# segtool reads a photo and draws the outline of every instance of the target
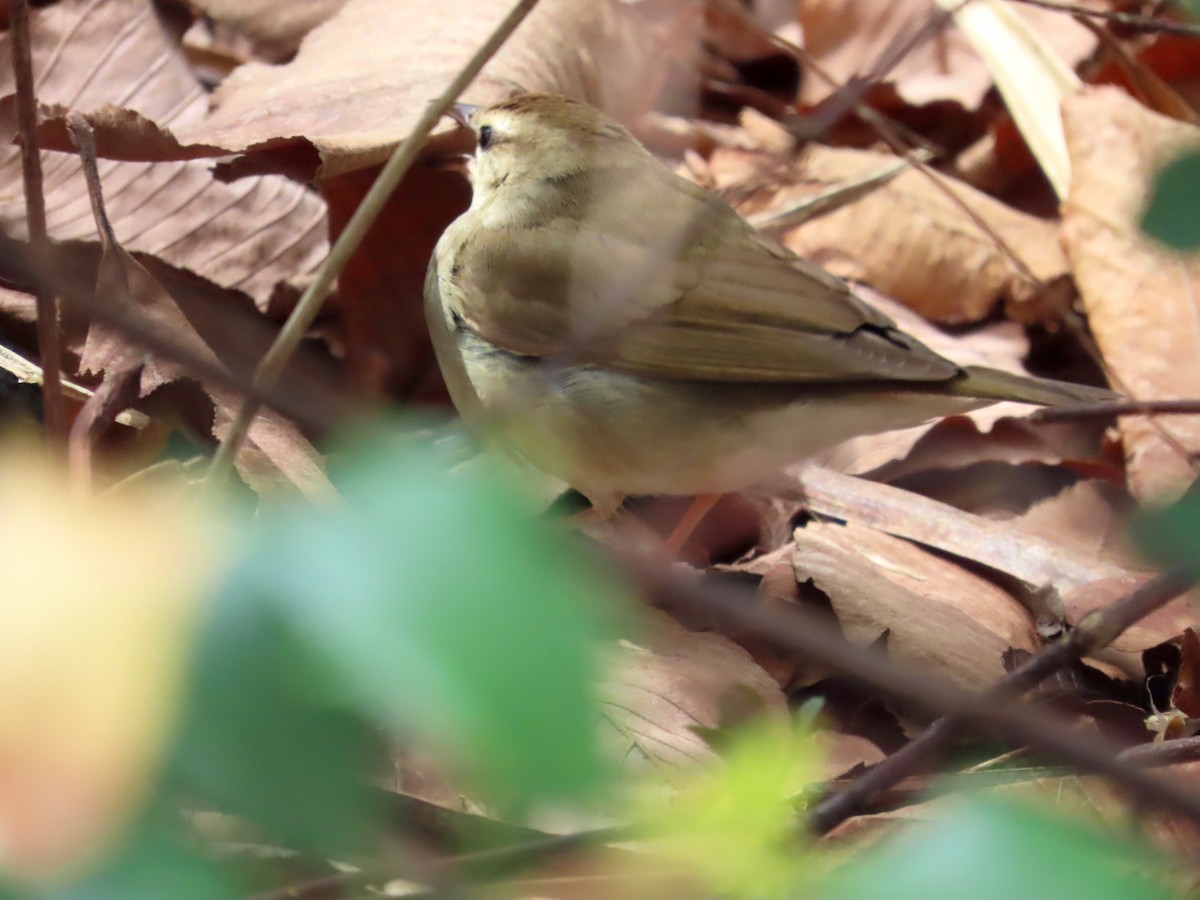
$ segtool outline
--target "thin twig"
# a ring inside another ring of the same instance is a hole
[[[979,702],[988,703],[1009,699],[1029,690],[1059,670],[1109,644],[1126,629],[1193,586],[1195,579],[1181,571],[1169,571],[1155,577],[1127,596],[1088,616],[1064,639],[1047,647],[1010,673],[985,693]],[[820,802],[812,812],[811,827],[819,834],[827,833],[846,819],[869,809],[875,797],[928,765],[952,739],[961,734],[968,722],[961,717],[947,717],[934,722],[925,732],[873,767],[844,789]]]
[[[1190,415],[1200,415],[1200,400],[1191,400],[1119,401],[1082,404],[1071,406],[1039,409],[1030,414],[1028,420],[1035,423],[1057,423],[1099,418],[1134,416],[1171,415],[1177,414]]]
[[[1148,768],[1194,762],[1200,759],[1200,737],[1189,737],[1156,743],[1152,743],[1129,748],[1120,755],[1122,759],[1132,764]]]
[[[1166,21],[1142,15],[1098,8],[1056,0],[1007,0],[1011,3],[1017,3],[1065,13],[1080,17],[1103,19],[1116,24],[1147,32],[1168,34],[1186,37],[1200,37],[1200,25]]]
[[[39,146],[36,133],[37,115],[30,37],[28,0],[15,0],[10,5],[13,64],[29,242],[29,252],[35,269],[45,271],[48,259],[48,237]],[[36,292],[38,350],[43,374],[42,389],[46,434],[52,444],[59,445],[66,437],[66,414],[61,369],[62,355],[58,303],[54,293],[43,288]]]
[[[456,100],[534,7],[539,0],[518,0],[514,7],[441,95],[427,106],[422,116],[385,165],[332,248],[324,264],[301,298],[258,367],[253,382],[259,394],[275,386],[296,349],[318,314],[334,281],[341,273],[394,190],[418,156],[427,136]],[[238,449],[245,438],[260,404],[256,398],[248,397],[237,412],[228,434],[217,450],[205,480],[205,488],[210,491],[219,486],[231,468]]]
[[[353,415],[351,399],[318,378],[304,377],[260,392],[251,382],[250,373],[253,363],[248,360],[226,358],[223,365],[195,351],[164,327],[134,315],[130,311],[96,296],[93,284],[84,284],[50,268],[35,268],[24,252],[24,245],[0,242],[0,269],[13,280],[5,283],[18,290],[57,293],[71,312],[109,326],[148,352],[181,365],[195,379],[254,397],[302,423],[320,429],[327,429]],[[262,325],[248,314],[244,319],[229,324],[230,328],[248,330]],[[145,259],[148,266],[154,261]]]

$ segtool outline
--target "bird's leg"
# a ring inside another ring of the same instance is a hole
[[[588,493],[584,495],[591,504],[590,508],[580,511],[569,516],[568,521],[576,527],[584,530],[590,527],[606,525],[614,520],[624,500],[624,495],[618,494],[594,494]]]
[[[672,558],[677,558],[684,545],[707,515],[721,498],[721,494],[714,493],[696,495],[692,502],[667,539],[665,545]]]

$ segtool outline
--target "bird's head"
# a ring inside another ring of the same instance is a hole
[[[498,191],[519,195],[542,190],[547,186],[568,181],[574,176],[599,170],[640,164],[650,155],[622,126],[590,106],[557,95],[528,93],[474,111],[465,119],[476,135],[476,152],[468,167],[474,193],[473,207],[481,206]]]

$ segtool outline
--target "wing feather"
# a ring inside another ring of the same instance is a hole
[[[664,170],[606,173],[607,183],[571,193],[588,201],[517,226],[461,228],[450,268],[437,276],[451,282],[444,292],[465,324],[494,344],[517,354],[591,362],[629,373],[680,379],[743,382],[815,382],[857,380],[942,381],[960,374],[960,368],[897,330],[888,318],[854,296],[843,282],[760,236],[718,198]]]

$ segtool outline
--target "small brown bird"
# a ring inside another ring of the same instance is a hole
[[[713,495],[746,488],[796,461],[854,436],[910,426],[1005,399],[1052,406],[1113,398],[1109,391],[978,368],[962,368],[930,350],[852,294],[845,283],[758,234],[721,199],[670,172],[618,124],[589,106],[553,95],[525,94],[477,111],[471,119],[478,147],[470,166],[473,204],[443,233],[429,266],[424,295],[434,348],[453,400],[464,418],[586,495],[601,514],[613,512],[625,494]]]

